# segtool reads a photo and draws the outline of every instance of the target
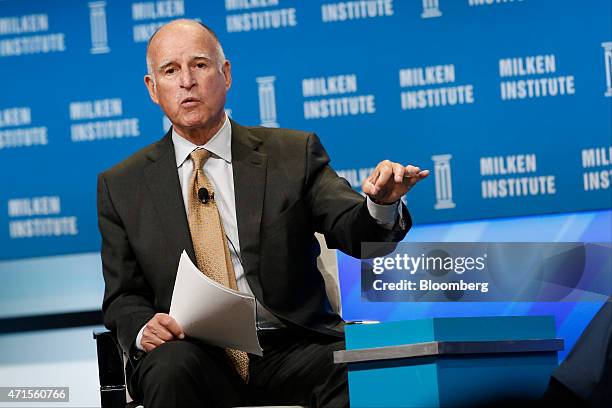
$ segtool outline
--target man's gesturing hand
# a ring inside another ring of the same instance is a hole
[[[395,202],[408,192],[416,183],[429,175],[429,170],[420,170],[420,168],[411,165],[405,166],[388,160],[384,160],[378,164],[370,176],[362,183],[362,191],[372,199],[375,203],[382,204],[390,204]]]
[[[183,339],[185,336],[182,329],[176,321],[176,320],[169,315],[164,313],[158,313],[144,326],[143,334],[140,342],[143,349],[147,352],[149,352],[167,341],[178,339]]]

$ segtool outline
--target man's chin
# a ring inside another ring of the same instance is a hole
[[[184,120],[174,123],[174,127],[187,132],[191,132],[199,130],[207,130],[216,127],[216,123],[209,119],[206,120],[203,119],[199,120],[192,120],[186,121]]]
[[[174,120],[171,120],[175,127],[189,131],[201,129],[211,129],[216,127],[223,123],[225,117],[224,113],[218,117],[215,115],[211,116],[200,112],[186,112],[175,116]]]
[[[191,130],[194,129],[205,128],[210,122],[210,120],[205,118],[197,117],[199,118],[191,118],[187,120],[184,119],[177,122],[176,125],[182,127],[182,128]]]

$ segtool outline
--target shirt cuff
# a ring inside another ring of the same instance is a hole
[[[137,349],[141,351],[145,351],[143,347],[141,346],[141,342],[143,334],[144,329],[146,325],[144,325],[140,330],[136,338],[135,344]]]
[[[403,217],[401,209],[400,200],[395,203],[384,205],[375,203],[366,195],[367,205],[369,213],[376,221],[380,226],[386,229],[392,230],[399,218],[400,225],[403,225],[402,221]]]

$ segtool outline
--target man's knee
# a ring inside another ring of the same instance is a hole
[[[228,363],[223,349],[188,340],[174,340],[166,343],[149,352],[139,364],[132,382],[137,390],[139,399],[147,401],[165,402],[179,400],[183,402],[192,401],[200,406],[213,406],[224,405],[225,399],[231,404],[237,402],[242,392],[239,377]],[[174,402],[168,405],[176,405]]]
[[[173,376],[182,374],[198,368],[199,364],[197,357],[199,353],[198,347],[193,343],[186,341],[171,341],[161,345],[149,353],[142,362],[143,368],[156,374],[164,374],[169,376]]]
[[[211,347],[203,347],[190,341],[176,340],[165,343],[151,351],[141,361],[137,370],[137,377],[140,388],[144,393],[151,385],[164,388],[186,383],[205,385],[207,372],[215,371],[218,361],[215,355],[218,351]]]

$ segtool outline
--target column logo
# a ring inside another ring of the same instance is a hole
[[[279,127],[277,119],[274,82],[276,78],[273,76],[268,76],[264,77],[259,77],[255,79],[258,84],[259,102],[261,126],[268,127]]]
[[[439,0],[423,0],[423,11],[421,15],[422,18],[431,18],[440,17],[442,14],[439,8]]]
[[[431,157],[434,162],[435,185],[436,193],[436,202],[434,206],[435,210],[446,209],[450,209],[455,208],[456,204],[453,202],[452,191],[451,166],[450,167],[451,154],[445,154],[441,155],[435,155]]]
[[[607,97],[612,97],[612,42],[605,42],[601,44],[604,49],[604,55],[606,75],[606,83],[607,87],[606,91],[604,95]]]
[[[110,49],[108,45],[107,31],[106,14],[105,7],[107,2],[103,1],[97,1],[88,3],[90,10],[90,23],[92,47],[90,50],[91,54],[100,54],[109,53]]]

